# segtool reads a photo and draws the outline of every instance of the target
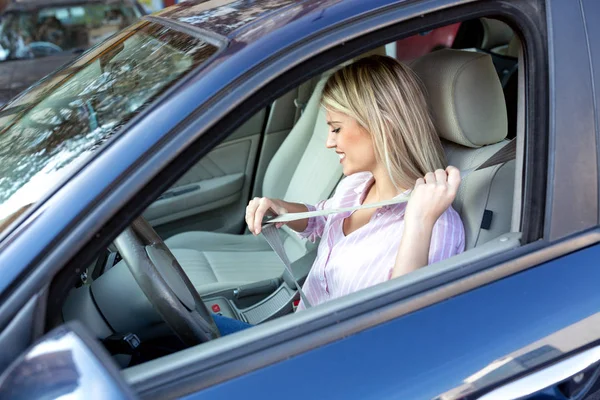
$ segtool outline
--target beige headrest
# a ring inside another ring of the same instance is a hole
[[[503,92],[500,82],[490,56],[483,53],[444,49],[426,55],[409,63],[411,68],[418,74],[426,89],[433,118],[440,137],[461,145],[474,148],[499,142],[507,136],[507,115]]]
[[[514,34],[510,26],[503,22],[502,21],[488,18],[481,18],[480,21],[483,28],[483,39],[480,48],[489,50],[495,47],[506,44],[510,41]]]
[[[508,44],[506,52],[506,55],[509,56],[517,58],[519,57],[519,52],[521,47],[521,43],[520,40],[517,35],[514,35],[510,42]]]

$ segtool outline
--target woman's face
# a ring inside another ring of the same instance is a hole
[[[377,165],[373,143],[370,134],[353,118],[342,113],[328,110],[326,110],[327,123],[329,127],[329,132],[326,143],[327,148],[335,150],[339,156],[343,169],[343,174],[347,176],[359,172],[372,172]]]

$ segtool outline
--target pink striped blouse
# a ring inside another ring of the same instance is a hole
[[[322,238],[319,245],[317,257],[304,284],[303,289],[308,300],[313,306],[389,280],[393,269],[404,226],[404,212],[406,203],[379,208],[367,224],[346,236],[343,232],[343,221],[351,212],[335,214],[309,219],[306,230],[298,234],[314,242],[318,237]],[[433,229],[429,253],[429,264],[434,263],[460,253],[464,250],[465,243],[464,228],[458,213],[451,207],[440,216]],[[310,211],[334,208],[357,206],[361,204],[373,179],[372,173],[364,172],[351,175],[341,181],[333,197],[314,206],[307,205]],[[301,301],[298,310],[306,308]]]

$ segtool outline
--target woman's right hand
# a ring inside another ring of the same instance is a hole
[[[268,211],[270,210],[278,215],[284,214],[288,212],[278,200],[265,197],[260,198],[256,197],[251,200],[246,208],[245,218],[248,228],[254,235],[258,235],[261,231],[263,218]],[[281,227],[284,223],[276,223],[277,228]]]

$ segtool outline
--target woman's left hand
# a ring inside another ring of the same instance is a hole
[[[445,170],[439,169],[434,172],[427,173],[424,178],[417,179],[406,208],[405,215],[405,220],[408,223],[424,224],[432,227],[437,220],[452,203],[456,196],[461,180],[459,169],[450,166]]]

